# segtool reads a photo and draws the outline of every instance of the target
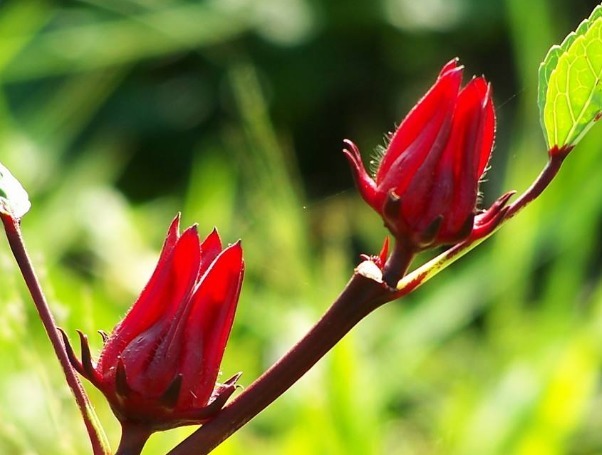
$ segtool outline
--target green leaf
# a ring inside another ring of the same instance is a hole
[[[602,87],[600,83],[602,76],[602,5],[598,5],[593,11],[589,18],[583,21],[575,31],[568,35],[562,43],[551,48],[539,68],[539,77],[538,100],[541,123],[549,150],[554,146],[561,148],[575,145],[599,117],[602,110]]]
[[[0,213],[5,214],[18,219],[27,213],[31,205],[29,201],[27,193],[17,179],[15,179],[9,171],[0,162]]]

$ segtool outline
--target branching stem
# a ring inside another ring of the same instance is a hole
[[[408,275],[404,275],[415,253],[397,242],[394,250],[384,268],[382,284],[356,273],[333,305],[304,338],[213,419],[172,450],[168,455],[206,455],[260,412],[286,391],[300,378],[360,321],[380,305],[411,292],[490,236],[505,222],[515,215],[541,194],[554,178],[561,166],[564,155],[550,155],[549,162],[532,185],[510,206],[498,227],[481,238],[471,238],[451,248]],[[393,292],[391,285],[396,283],[397,290]]]
[[[147,426],[122,423],[122,434],[120,443],[115,455],[140,455],[145,444],[152,433]]]
[[[285,355],[227,406],[212,420],[204,425],[170,452],[168,455],[206,455],[285,392],[314,365],[360,321],[378,307],[391,300],[395,293],[387,285],[355,273],[341,294],[315,326]]]

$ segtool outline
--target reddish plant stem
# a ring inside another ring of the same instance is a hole
[[[94,455],[109,455],[110,452],[96,425],[91,404],[78,378],[69,361],[62,341],[51,312],[26,250],[21,233],[18,220],[5,213],[0,213],[10,247],[33,300],[43,325],[64,373],[67,383],[71,390],[82,415],[91,443]]]
[[[395,239],[394,248],[383,269],[383,281],[388,284],[391,288],[395,288],[398,281],[404,276],[416,254],[415,250],[412,246],[410,242],[402,241],[404,239]]]
[[[170,452],[169,455],[206,455],[270,404],[290,387],[336,344],[353,327],[373,310],[384,303],[406,294],[407,290],[395,293],[385,285],[356,274],[342,293],[323,317],[301,341],[211,421],[203,426]],[[503,220],[508,220],[540,195],[558,173],[566,153],[551,154],[549,161],[536,180],[509,208]],[[415,253],[397,242],[395,249],[384,268],[383,278],[386,283],[394,283],[404,275]],[[448,252],[452,257],[455,250],[465,249],[474,239],[451,248]]]
[[[127,423],[122,423],[122,433],[119,446],[115,455],[140,455],[145,444],[152,433],[147,426]]]
[[[535,199],[540,196],[543,191],[547,188],[557,174],[569,150],[565,153],[561,154],[551,154],[546,165],[533,183],[510,207],[504,218],[505,221],[511,218]]]
[[[401,280],[397,285],[398,292],[396,297],[401,297],[418,288],[436,274],[443,270],[472,249],[495,233],[501,226],[527,206],[545,190],[553,180],[559,171],[564,160],[570,151],[570,146],[562,149],[552,149],[549,153],[549,159],[546,165],[532,184],[514,203],[510,205],[503,217],[493,229],[480,236],[473,237],[450,248],[437,257],[412,272]]]
[[[205,424],[171,451],[167,455],[206,455],[274,401],[286,391],[312,367],[360,321],[379,306],[393,299],[395,292],[386,285],[355,273],[341,294],[315,326],[284,356],[229,404],[212,420]]]

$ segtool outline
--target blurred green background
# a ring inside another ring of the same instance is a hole
[[[76,327],[89,334],[96,353],[101,345],[96,329],[110,330],[129,307],[148,278],[170,220],[181,209],[184,225],[198,222],[203,233],[216,225],[227,243],[242,237],[248,271],[223,369],[225,378],[242,369],[242,385],[251,383],[311,326],[347,281],[360,253],[377,253],[386,233],[377,216],[359,200],[341,151],[343,138],[355,140],[368,161],[374,149],[434,80],[441,65],[458,55],[470,74],[484,74],[493,83],[498,119],[497,145],[484,191],[485,206],[507,189],[524,190],[545,163],[545,149],[536,111],[537,66],[548,50],[586,17],[597,2],[564,0],[205,0],[88,0],[59,2],[15,0],[0,3],[0,159],[27,187],[34,207],[22,222],[27,244],[59,323],[74,339]],[[602,298],[600,226],[602,218],[602,131],[595,128],[568,159],[559,177],[543,196],[493,238],[405,300],[385,306],[365,321],[286,395],[214,452],[223,455],[251,455],[602,454]],[[0,454],[89,454],[85,431],[5,242],[0,240]],[[190,427],[153,436],[144,454],[163,454],[191,431]],[[119,428],[100,396],[90,389],[114,448]]]

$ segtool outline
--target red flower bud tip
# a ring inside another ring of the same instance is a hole
[[[444,66],[436,82],[405,118],[392,136],[376,170],[374,178],[370,177],[363,166],[359,150],[351,141],[345,140],[348,149],[343,150],[350,162],[358,188],[364,200],[381,215],[385,224],[397,240],[407,243],[416,251],[441,245],[457,243],[468,238],[473,230],[477,208],[479,183],[485,172],[494,143],[495,117],[490,86],[483,77],[473,78],[465,87],[461,88],[463,67],[454,59]]]
[[[214,230],[201,244],[195,225],[179,234],[179,216],[172,222],[155,270],[144,290],[124,318],[106,339],[98,363],[94,366],[85,335],[80,333],[82,352],[81,360],[77,359],[65,336],[65,345],[74,368],[103,392],[121,423],[135,423],[156,431],[189,424],[199,424],[207,421],[220,410],[234,390],[239,374],[222,384],[216,383],[222,358],[232,325],[242,283],[244,267],[240,242],[223,249],[218,233]]]

